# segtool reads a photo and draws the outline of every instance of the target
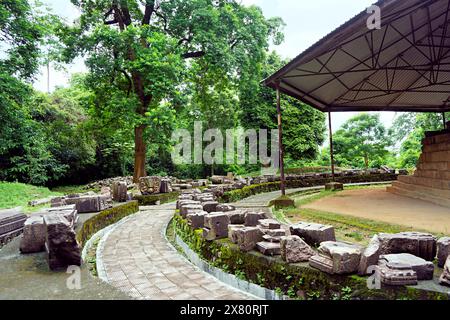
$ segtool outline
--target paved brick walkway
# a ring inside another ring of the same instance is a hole
[[[201,271],[191,264],[170,245],[164,235],[164,229],[174,213],[175,207],[171,204],[162,206],[141,208],[141,212],[119,225],[107,235],[101,250],[101,258],[107,280],[113,286],[138,299],[159,300],[231,300],[254,299],[242,292],[236,290],[220,282],[215,278]]]

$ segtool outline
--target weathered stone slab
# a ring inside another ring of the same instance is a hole
[[[247,252],[253,250],[256,246],[257,243],[262,241],[263,239],[262,238],[263,234],[259,228],[255,227],[243,227],[245,228],[240,228],[235,231],[236,243],[242,251]]]
[[[21,234],[23,230],[26,219],[27,221],[27,216],[22,213],[22,207],[17,208],[4,210],[0,210],[0,246],[7,243],[17,236]]]
[[[437,243],[437,249],[438,267],[443,268],[447,260],[447,259],[450,255],[450,237],[445,237],[440,239],[439,239]]]
[[[240,228],[241,229],[246,227],[243,225],[238,225],[230,224],[228,227],[228,237],[231,242],[235,244],[237,244],[238,239],[237,238],[237,232]]]
[[[219,211],[217,209],[217,207],[219,204],[218,202],[214,201],[209,201],[207,202],[203,202],[203,210],[209,213],[215,212]]]
[[[112,184],[112,197],[113,201],[118,202],[126,202],[127,200],[127,192],[128,194],[127,183],[125,182],[119,182],[117,181]]]
[[[310,245],[315,246],[319,245],[323,242],[332,241],[336,241],[335,231],[333,226],[324,225],[315,223],[304,223],[302,222],[291,226],[290,229],[291,235],[296,235],[300,237],[307,243]]]
[[[353,244],[342,242],[334,242],[328,241],[326,242],[322,242],[319,248],[319,254],[310,258],[310,264],[311,266],[330,274],[348,274],[357,273],[360,263],[362,247]]]
[[[199,201],[195,201],[191,199],[180,199],[177,201],[176,208],[177,209],[182,209],[180,208],[184,205],[193,204],[200,204],[200,202]]]
[[[371,273],[369,271],[368,273],[368,268],[372,266],[377,266],[378,264],[379,259],[380,255],[380,242],[378,237],[377,235],[372,238],[372,239],[367,247],[362,254],[358,274],[361,275],[366,275]]]
[[[283,260],[289,263],[307,262],[312,256],[316,255],[315,251],[305,242],[301,238],[297,236],[290,236],[281,238],[281,244],[280,242],[281,252],[281,256]]]
[[[163,179],[161,180],[160,189],[160,193],[169,193],[173,192],[171,180],[169,179]]]
[[[263,233],[272,237],[281,237],[286,236],[286,230],[282,229],[262,229]]]
[[[266,217],[265,213],[259,212],[260,213],[254,212],[246,212],[245,217],[245,226],[257,226],[260,220],[266,219]]]
[[[230,222],[230,224],[234,224],[243,225],[245,224],[245,216],[246,212],[242,210],[237,210],[233,211],[230,211],[225,213],[229,216]]]
[[[341,183],[335,182],[331,182],[333,183],[328,183],[325,185],[325,189],[328,191],[343,191],[344,189],[344,185]]]
[[[160,193],[161,187],[161,179],[162,178],[153,176],[154,177],[144,177],[140,178],[139,183],[139,189],[142,195],[147,195],[156,194]]]
[[[384,259],[380,259],[378,266],[378,270],[380,277],[380,282],[386,285],[397,286],[418,285],[418,280],[417,273],[408,265],[399,264],[391,263]]]
[[[444,270],[440,278],[440,284],[447,286],[450,286],[450,257],[448,257],[446,262],[444,266]]]
[[[269,256],[273,256],[280,255],[281,253],[281,248],[280,243],[268,242],[264,242],[266,241],[262,242],[258,242],[256,246],[258,251],[264,255]]]
[[[188,214],[192,213],[203,212],[203,206],[200,204],[185,204],[180,207],[180,215],[184,218],[186,218]]]
[[[403,232],[405,233],[391,234],[379,234],[380,246],[380,254],[388,254],[409,253],[418,257],[420,257],[428,261],[432,261],[435,259],[437,250],[437,238],[430,234],[415,232]]]
[[[403,253],[401,254],[396,254],[382,255],[379,259],[386,262],[388,266],[407,266],[411,269],[416,272],[418,281],[425,280],[432,280],[434,272],[434,264],[419,257],[417,257],[411,254]]]
[[[206,240],[213,240],[227,238],[228,236],[228,231],[229,219],[227,215],[221,212],[217,212],[213,213],[205,214],[205,226],[208,230],[206,236]]]
[[[87,196],[75,197],[65,198],[62,205],[70,205],[75,204],[78,213],[87,213],[100,212],[105,210],[111,207],[110,198],[106,196],[100,196],[97,195],[93,196]]]
[[[229,204],[219,204],[216,208],[217,212],[226,212],[235,211],[236,209],[235,207]]]
[[[43,216],[32,216],[25,221],[23,236],[20,245],[20,250],[22,254],[36,253],[45,251],[46,229]]]
[[[277,221],[273,219],[261,219],[263,220],[259,220],[258,223],[262,228],[267,229],[273,230],[277,229],[281,229],[281,224]]]
[[[69,223],[63,216],[55,214],[49,214],[44,216],[44,222],[46,229],[46,246],[47,258],[50,269],[53,270],[63,269],[72,265],[81,266],[81,251],[76,239],[76,233]]]
[[[263,241],[268,242],[281,243],[282,238],[286,235],[280,236],[272,236],[265,234],[267,235],[263,235]]]
[[[204,228],[204,224],[205,216],[207,213],[208,212],[196,212],[198,213],[193,213],[187,214],[187,219],[188,223],[193,230],[201,229]]]

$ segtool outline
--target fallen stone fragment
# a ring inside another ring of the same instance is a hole
[[[447,286],[450,286],[450,257],[448,257],[446,262],[444,266],[444,270],[440,278],[440,284]]]
[[[273,230],[276,229],[281,229],[281,224],[277,221],[273,219],[261,219],[263,220],[259,220],[258,223],[262,228],[267,229]]]
[[[206,236],[206,240],[213,240],[227,238],[228,236],[228,232],[229,218],[225,213],[221,212],[217,212],[213,213],[205,214],[205,227],[209,230]]]
[[[262,229],[262,231],[263,233],[272,237],[281,237],[286,236],[286,230],[282,229]]]
[[[203,210],[209,213],[216,212],[217,212],[217,207],[219,204],[218,202],[214,201],[203,202]]]
[[[45,251],[46,229],[43,216],[32,216],[25,221],[23,236],[20,243],[20,250],[22,254],[36,253]]]
[[[196,204],[200,204],[200,202],[199,201],[195,201],[191,199],[182,199],[177,201],[176,209],[182,209],[180,208],[184,205]]]
[[[162,178],[153,176],[154,177],[143,177],[139,179],[139,189],[142,195],[147,195],[156,194],[160,193],[161,187],[161,179]]]
[[[362,254],[358,274],[361,275],[366,275],[371,273],[369,271],[368,273],[368,268],[372,266],[377,266],[378,264],[379,259],[380,255],[380,243],[379,239],[377,235],[375,235],[372,239],[368,246],[364,251]]]
[[[403,232],[405,233],[391,234],[379,234],[380,246],[380,253],[385,255],[388,254],[409,253],[418,257],[420,257],[428,261],[432,261],[435,259],[437,251],[437,238],[430,234],[415,232]]]
[[[407,266],[411,269],[416,272],[418,281],[427,280],[432,280],[434,272],[434,264],[419,257],[409,254],[401,253],[403,254],[395,254],[383,255],[380,257],[380,261],[386,262],[388,266],[396,266],[400,265],[403,266]]]
[[[113,201],[118,202],[126,202],[127,200],[127,193],[128,191],[126,182],[114,182],[112,186],[112,197]]]
[[[81,266],[81,251],[76,239],[76,233],[69,223],[63,216],[55,214],[49,214],[44,216],[44,222],[46,229],[46,243],[47,259],[50,269],[53,270],[65,269],[69,266]]]
[[[262,220],[266,218],[266,216],[265,214],[261,212],[258,213],[254,212],[246,212],[245,217],[245,226],[257,226],[259,222],[259,220]]]
[[[263,235],[260,229],[256,227],[243,227],[245,228],[240,228],[235,231],[236,243],[242,251],[247,252],[248,252],[254,249],[257,243],[263,241],[262,237]]]
[[[267,235],[263,235],[263,241],[268,242],[280,243],[283,237],[282,236],[278,236],[276,237],[272,236],[265,234]],[[284,234],[283,236],[285,236]]]
[[[208,212],[196,212],[198,213],[193,213],[187,214],[187,218],[188,224],[191,228],[191,229],[195,230],[204,228],[204,224],[205,216],[207,213]]]
[[[362,247],[353,244],[342,242],[333,242],[329,241],[327,242],[322,242],[318,250],[319,254],[310,258],[310,265],[313,267],[330,274],[348,274],[357,273],[360,263]]]
[[[408,265],[399,264],[391,263],[384,259],[380,259],[378,266],[378,270],[380,278],[380,282],[386,285],[397,286],[418,285],[418,280],[417,273]]]
[[[313,223],[306,223],[302,222],[291,226],[290,229],[291,235],[296,235],[302,238],[307,244],[314,246],[318,246],[323,242],[332,241],[336,241],[334,226],[331,226]]]
[[[201,212],[203,211],[203,207],[202,205],[198,203],[199,204],[190,204],[182,205],[180,208],[180,215],[184,218],[186,218],[187,214],[190,213]]]
[[[163,179],[161,180],[160,189],[160,193],[169,193],[173,192],[171,180],[169,179]]]
[[[230,224],[228,227],[228,237],[231,242],[235,244],[237,244],[238,241],[237,236],[237,232],[240,228],[241,229],[246,227],[243,225],[238,225]]]
[[[341,183],[336,182],[332,182],[325,185],[325,189],[328,191],[343,191],[344,189],[344,185]]]
[[[283,237],[280,244],[281,248],[281,255],[282,259],[288,263],[292,263],[307,262],[310,258],[316,254],[314,250],[305,242],[301,238],[297,236],[289,236],[287,237]]]
[[[237,209],[233,206],[228,204],[219,204],[216,208],[217,212],[225,212],[234,211]]]
[[[0,246],[4,245],[10,241],[15,237],[21,234],[23,230],[26,219],[27,221],[27,216],[22,213],[22,207],[12,209],[0,210]]]
[[[439,239],[437,243],[437,249],[438,267],[443,268],[447,260],[447,259],[450,255],[450,237],[445,237],[440,239]]]
[[[280,243],[266,242],[258,242],[256,246],[258,251],[264,255],[269,256],[273,256],[280,255],[281,253],[281,248]]]
[[[92,196],[91,194],[86,196],[70,197],[63,199],[63,205],[71,205],[75,204],[78,213],[89,213],[100,212],[105,210],[111,207],[110,200],[112,199],[106,196],[98,195]]]
[[[242,210],[237,210],[233,211],[230,211],[225,213],[229,216],[230,222],[230,224],[234,224],[241,225],[245,224],[245,216],[246,212]]]

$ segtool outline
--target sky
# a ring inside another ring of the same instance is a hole
[[[332,31],[371,5],[376,0],[269,0],[241,0],[244,5],[256,5],[262,8],[264,15],[268,18],[276,16],[281,17],[287,25],[284,30],[285,42],[279,46],[273,46],[272,49],[277,51],[283,58],[292,59]],[[66,71],[57,71],[51,68],[50,75],[50,86],[52,91],[57,86],[67,85],[71,73],[87,71],[82,59],[78,59],[74,64],[66,67]],[[76,19],[79,14],[76,8],[67,0],[43,0],[55,13],[70,21]],[[344,122],[357,113],[333,113],[333,131],[337,130]],[[46,68],[42,68],[34,85],[37,90],[47,91],[47,73]],[[395,116],[393,112],[383,112],[380,117],[385,125],[390,126]]]

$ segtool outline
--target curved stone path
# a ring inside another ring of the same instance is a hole
[[[126,223],[120,224],[104,237],[99,248],[99,254],[103,268],[102,272],[108,283],[133,297],[138,299],[155,300],[245,300],[256,298],[226,285],[215,278],[201,271],[177,252],[165,238],[165,229],[175,210],[175,206],[171,204],[159,206],[141,208],[141,212],[127,219]]]

